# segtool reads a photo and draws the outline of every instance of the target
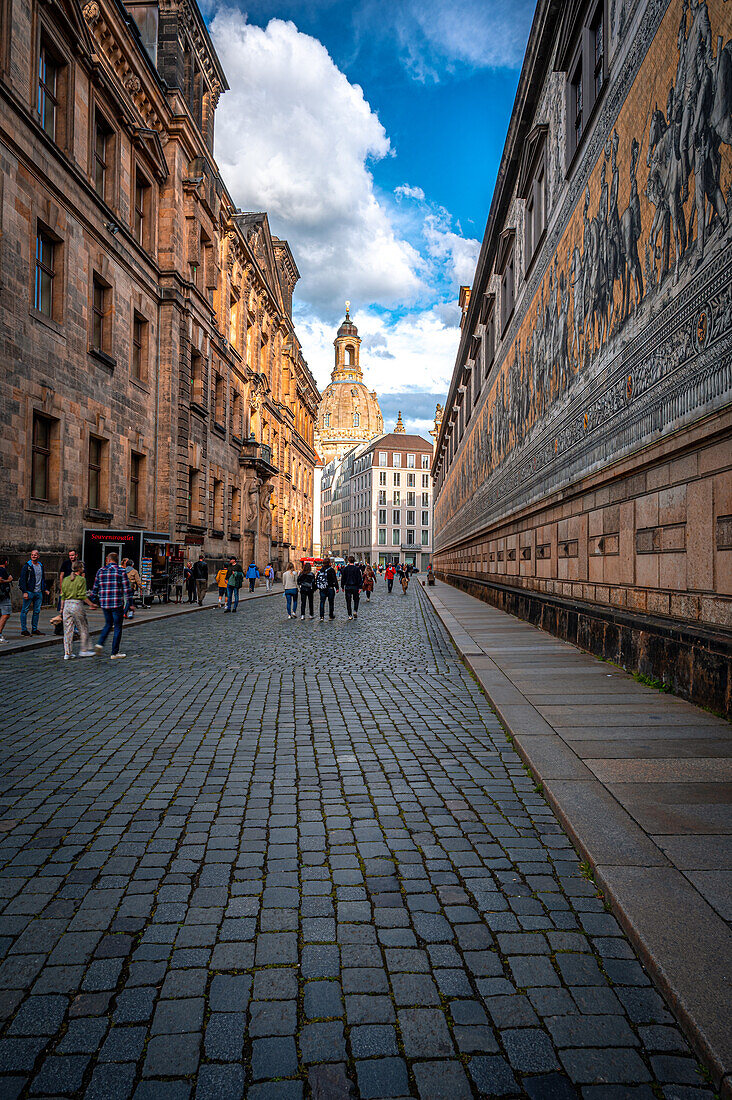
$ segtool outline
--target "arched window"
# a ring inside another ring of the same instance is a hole
[[[329,428],[330,426],[330,413],[326,413],[325,415],[324,413],[324,427]]]
[[[359,427],[360,425],[360,415],[358,412],[354,412],[353,417],[353,426],[355,427]]]
[[[355,348],[351,345],[347,345],[345,349],[346,357],[346,365],[353,365],[355,361]]]

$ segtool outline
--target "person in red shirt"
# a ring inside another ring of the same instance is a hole
[[[396,574],[396,570],[393,564],[389,563],[386,568],[385,573],[385,578],[387,582],[387,589],[389,593],[392,593],[393,589],[394,578]]]

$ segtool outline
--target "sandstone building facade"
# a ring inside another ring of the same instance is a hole
[[[539,0],[474,281],[462,294],[463,320],[458,355],[434,455],[436,564],[442,576],[597,653],[665,681],[681,693],[724,711],[730,706],[730,628],[732,624],[732,259],[732,11],[722,0],[596,0],[559,5]]]
[[[312,550],[314,431],[319,394],[300,350],[290,309],[298,271],[287,243],[272,235],[265,214],[238,212],[212,159],[215,109],[226,80],[197,6],[190,0],[132,3],[23,0],[4,5],[0,49],[0,260],[3,276],[0,293],[3,357],[0,393],[3,420],[0,542],[16,559],[38,545],[52,573],[67,548],[80,545],[83,528],[143,529],[164,533],[190,556],[202,550],[213,562],[230,557],[283,562]]]

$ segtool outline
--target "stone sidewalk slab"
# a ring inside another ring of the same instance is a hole
[[[732,832],[731,729],[726,722],[679,699],[635,682],[628,674],[443,582],[424,590],[470,668],[474,672],[567,831],[585,857],[644,962],[683,1023],[692,1042],[727,1097],[732,1095],[732,1022],[730,984],[732,973],[732,871],[727,834]]]

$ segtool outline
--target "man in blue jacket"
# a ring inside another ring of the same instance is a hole
[[[253,592],[255,588],[255,582],[260,576],[259,570],[254,562],[252,562],[247,569],[246,576],[249,582],[249,591]]]
[[[49,591],[46,586],[46,579],[44,566],[39,559],[39,551],[35,548],[31,553],[30,558],[23,566],[20,573],[19,586],[23,600],[20,615],[21,635],[26,636],[43,634],[38,629],[38,622],[44,594],[49,597]],[[32,629],[30,633],[27,629],[27,616],[28,610],[32,605]]]

